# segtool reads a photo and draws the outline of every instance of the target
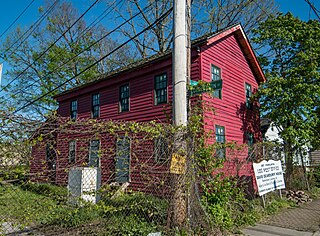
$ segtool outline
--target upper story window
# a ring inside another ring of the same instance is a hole
[[[221,71],[219,67],[212,65],[211,66],[211,80],[214,81],[221,80]],[[213,92],[213,96],[217,98],[222,99],[222,89],[218,89]]]
[[[96,118],[99,117],[100,113],[100,94],[98,93],[94,94],[92,96],[92,118]]]
[[[155,76],[154,81],[154,87],[155,105],[166,103],[167,103],[167,86],[168,82],[167,80],[167,76],[166,74],[163,74]]]
[[[68,155],[69,163],[75,163],[76,153],[76,142],[77,141],[73,140],[69,142],[69,153]]]
[[[129,111],[129,99],[130,95],[129,90],[129,84],[125,84],[127,85],[120,86],[119,91],[119,107],[120,105],[119,111],[122,112]]]
[[[246,106],[248,109],[252,109],[252,103],[251,99],[252,95],[252,88],[250,84],[246,83],[245,82],[245,86],[246,100]]]
[[[70,116],[72,120],[76,120],[77,116],[77,110],[78,106],[77,104],[77,100],[73,100],[72,102],[71,100],[70,107]]]
[[[217,124],[215,128],[216,138],[216,142],[222,144],[226,143],[225,142],[225,128],[222,126],[218,126]],[[219,158],[224,158],[225,156],[226,151],[225,147],[221,147],[216,149],[216,156]]]
[[[89,163],[88,165],[92,167],[99,167],[99,154],[100,144],[100,140],[96,139],[98,140],[91,140],[90,142],[89,159]]]

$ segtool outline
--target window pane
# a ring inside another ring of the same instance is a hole
[[[216,156],[221,159],[223,159],[225,156],[225,151],[226,153],[225,148],[217,148],[216,151]]]
[[[55,169],[56,160],[56,156],[55,149],[53,145],[54,144],[47,144],[46,147],[46,159],[47,165],[50,170]]]
[[[254,137],[253,133],[246,133],[247,139],[247,143],[249,146],[253,146],[254,142]]]
[[[251,85],[246,83],[245,85],[246,101],[246,107],[250,109],[252,108],[252,101],[251,103],[252,92]]]
[[[99,153],[100,141],[98,140],[92,140],[90,141],[90,145],[89,162],[89,166],[98,167],[99,167]]]
[[[120,112],[129,111],[129,85],[125,85],[120,87],[120,102],[119,100],[120,104]]]
[[[92,97],[92,117],[95,118],[99,117],[100,109],[100,94],[93,94]]]
[[[100,94],[94,94],[92,97],[93,105],[99,105],[100,103]]]
[[[169,157],[169,148],[167,140],[163,137],[160,136],[154,140],[154,149],[155,161],[160,162],[164,162],[168,161]]]
[[[224,144],[225,142],[225,130],[223,126],[216,126],[216,142],[219,143]],[[225,147],[220,147],[222,148],[217,148],[216,151],[216,156],[219,158],[223,158],[225,157],[225,153],[226,153]]]
[[[77,100],[73,100],[75,101],[71,101],[70,108],[70,115],[71,119],[76,119],[77,113]]]
[[[116,181],[121,183],[128,182],[129,182],[129,178],[130,160],[130,139],[127,137],[121,137],[117,140],[116,147]]]
[[[211,77],[212,81],[214,81],[221,80],[221,77],[220,68],[213,65],[211,65]],[[215,90],[213,93],[213,96],[220,99],[222,98],[222,92],[220,88],[219,90]]]
[[[92,112],[93,118],[99,117],[99,109],[100,111],[99,106],[95,106],[94,108],[93,106],[93,114]]]
[[[222,126],[216,126],[216,141],[220,143],[225,143],[225,138],[224,127]]]
[[[217,67],[213,65],[212,64],[211,69],[212,81],[219,80],[221,79],[220,72],[220,68]]]
[[[76,142],[74,141],[70,141],[69,144],[69,163],[74,163],[75,161],[76,146]]]
[[[155,97],[155,105],[165,103],[167,103],[167,76],[166,74],[162,74],[162,75],[155,76],[154,82],[155,84],[155,93],[154,91]]]

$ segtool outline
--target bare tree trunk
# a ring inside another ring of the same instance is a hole
[[[293,187],[291,185],[291,179],[293,171],[293,156],[292,147],[290,142],[285,142],[284,144],[285,146],[284,151],[285,149],[286,170],[285,174],[286,180],[286,184],[289,188]]]
[[[307,190],[310,191],[310,188],[307,174],[305,165],[304,164],[303,154],[301,149],[300,147],[299,151],[301,162],[301,163],[303,170],[304,176],[306,183]]]

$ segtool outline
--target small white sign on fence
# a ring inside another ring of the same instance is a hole
[[[284,179],[281,162],[280,160],[276,161],[272,160],[267,161],[265,160],[259,163],[253,163],[253,167],[257,184],[260,197],[261,196],[272,191],[285,188],[285,184]]]

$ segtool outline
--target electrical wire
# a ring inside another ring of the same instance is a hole
[[[76,75],[70,78],[53,89],[44,94],[37,98],[32,101],[31,101],[19,108],[14,111],[13,110],[13,114],[18,112],[33,104],[48,95],[60,88],[74,79],[78,76],[82,74],[96,65],[112,54],[117,51],[125,45],[139,36],[160,22],[166,17],[170,14],[169,13],[173,10],[172,6],[170,9],[163,14],[150,25],[145,28],[141,31],[117,47],[94,63],[84,69]]]
[[[52,74],[59,68],[63,66],[72,61],[84,52],[88,50],[95,45],[104,39],[108,36],[115,32],[123,26],[132,20],[136,17],[141,14],[141,11],[138,12],[131,17],[106,34],[96,41],[91,44],[80,52],[71,58],[64,62],[63,62],[48,73],[43,77],[47,77]],[[31,87],[37,83],[39,81],[35,81],[31,84],[30,84],[23,89],[20,89],[15,93],[12,95],[14,96],[21,92],[21,91]],[[152,3],[151,3],[142,10],[147,12],[151,10]],[[148,9],[149,8],[151,9]]]
[[[9,32],[8,31],[19,19],[27,10],[32,4],[33,4],[34,0],[32,0],[24,9],[16,18],[4,31],[0,36],[0,39],[5,33]]]
[[[20,37],[9,46],[8,45],[7,49],[1,54],[4,55],[10,50],[13,52],[9,55],[9,57],[14,54],[16,49],[20,47],[26,40],[35,30],[42,22],[45,18],[54,8],[59,1],[60,0],[55,0],[53,4],[39,17],[37,21],[30,26],[28,30],[23,33]],[[20,42],[19,45],[18,45],[13,49],[12,49],[16,43]],[[22,38],[27,34],[28,34],[24,39]],[[0,56],[1,57],[4,59],[5,58],[4,56]],[[2,91],[1,89],[0,93]]]
[[[21,72],[12,80],[4,87],[7,87],[9,86],[16,80],[25,72],[37,61],[46,53],[64,36],[69,30],[81,20],[84,16],[85,15],[89,12],[94,5],[100,1],[101,0],[97,0],[92,4],[91,4],[89,8],[74,22],[71,26],[69,26],[67,30],[63,33],[45,50],[31,63]],[[3,87],[1,91],[0,89],[0,92],[4,90],[4,88]]]
[[[116,7],[120,5],[123,1],[124,0],[120,1],[119,1],[116,5],[111,8],[112,9],[107,8],[92,22],[90,24],[78,37],[78,38],[80,37],[87,32],[91,30],[107,16],[114,10],[116,9]],[[116,2],[115,0],[114,2]]]
[[[318,14],[319,10],[316,9],[314,5],[315,4],[312,4],[309,0],[305,0],[305,2],[307,2],[312,9],[315,14],[318,18],[320,21],[320,15]]]

